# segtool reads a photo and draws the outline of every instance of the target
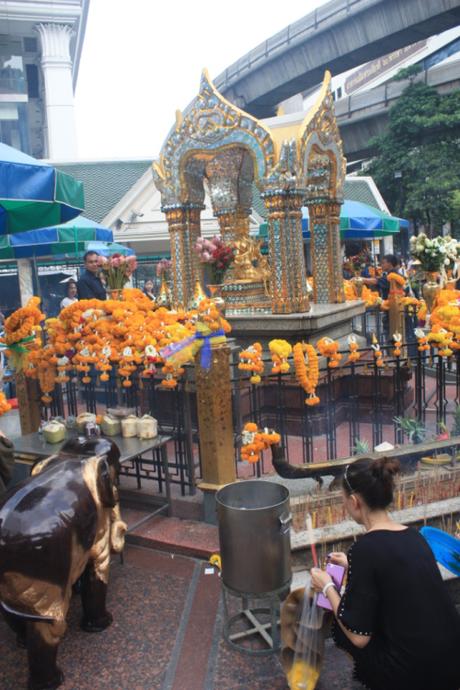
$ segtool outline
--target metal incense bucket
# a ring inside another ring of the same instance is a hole
[[[291,581],[290,526],[292,519],[289,508],[289,490],[282,485],[262,480],[250,480],[229,484],[217,492],[216,497],[221,555],[223,584],[236,593],[257,595],[278,592],[289,587]]]

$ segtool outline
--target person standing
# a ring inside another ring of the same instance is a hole
[[[77,282],[77,292],[79,300],[86,299],[93,299],[106,300],[106,292],[102,282],[98,274],[99,272],[99,254],[95,251],[90,251],[86,252],[83,258],[85,270]]]
[[[364,284],[370,287],[376,287],[379,293],[380,297],[384,300],[388,299],[390,288],[390,284],[387,277],[389,273],[401,273],[400,263],[397,257],[392,254],[387,254],[382,259],[381,263],[382,275],[378,277],[371,278],[367,277],[363,277]]]
[[[344,593],[341,597],[327,572],[318,568],[311,569],[312,585],[315,591],[322,591],[331,604],[334,615],[333,637],[337,646],[350,654],[354,659],[356,677],[370,690],[458,690],[460,686],[460,665],[458,659],[460,640],[460,617],[448,593],[429,545],[416,529],[394,522],[387,511],[393,500],[395,475],[399,468],[398,460],[384,457],[379,459],[363,458],[346,467],[342,482],[344,507],[351,517],[367,531],[350,547],[347,555],[338,552],[329,554],[330,562],[343,566],[349,572]]]
[[[155,301],[156,299],[155,295],[153,291],[154,287],[154,284],[152,279],[147,279],[144,284],[143,292],[150,300]]]
[[[66,289],[66,296],[61,300],[60,304],[60,308],[63,309],[68,306],[77,301],[78,301],[77,292],[77,284],[74,280],[70,280],[67,284]]]

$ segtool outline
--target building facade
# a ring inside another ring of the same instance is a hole
[[[74,90],[76,85],[89,5],[89,0],[0,0],[0,141],[23,151],[37,158],[75,159],[77,155],[77,144],[74,108]]]

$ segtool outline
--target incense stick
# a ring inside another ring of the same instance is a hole
[[[318,567],[318,562],[315,542],[312,524],[312,518],[309,512],[306,517],[306,523],[307,531],[310,543],[311,550],[313,563],[315,567]]]

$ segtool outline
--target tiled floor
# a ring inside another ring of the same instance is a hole
[[[115,619],[112,626],[100,634],[86,634],[79,629],[80,605],[78,597],[73,598],[66,634],[59,650],[59,663],[67,677],[61,690],[268,690],[287,690],[287,684],[277,656],[253,657],[229,648],[222,638],[222,609],[219,577],[215,574],[206,576],[204,562],[137,547],[127,547],[124,566],[116,558],[112,565],[108,607]],[[21,690],[27,686],[26,652],[16,647],[14,637],[4,623],[0,620],[0,640],[3,661],[0,665],[0,689],[5,690]],[[347,658],[328,641],[322,675],[316,690],[354,690],[361,687],[351,680],[351,667]]]

